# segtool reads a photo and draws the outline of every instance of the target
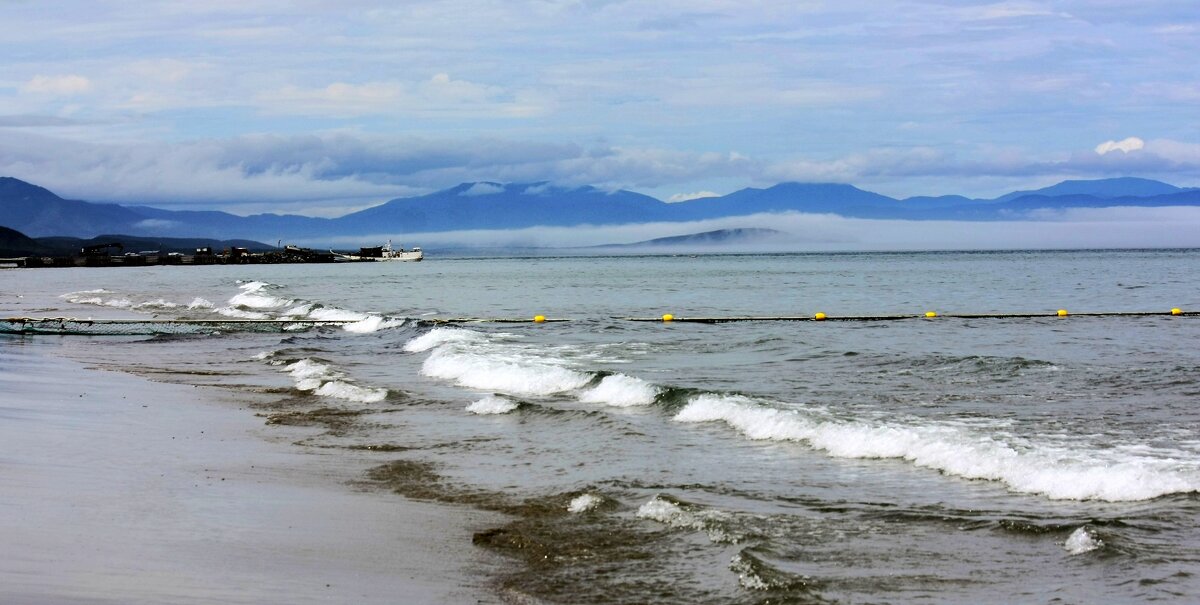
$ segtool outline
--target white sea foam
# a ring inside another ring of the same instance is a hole
[[[423,352],[448,343],[477,342],[482,342],[486,338],[480,333],[468,330],[456,328],[445,328],[439,327],[432,330],[407,342],[404,346],[404,350],[411,353]]]
[[[586,403],[596,403],[619,407],[643,406],[652,404],[659,393],[659,388],[650,383],[640,379],[621,374],[614,374],[604,377],[596,386],[581,392],[579,396],[580,401]]]
[[[300,318],[305,317],[313,310],[313,303],[301,303],[280,313],[281,316],[285,318]]]
[[[268,359],[276,353],[273,351],[263,351],[258,353],[251,358],[254,360],[263,361]]]
[[[387,389],[360,386],[344,380],[345,376],[328,365],[306,358],[283,367],[295,379],[295,386],[298,390],[313,391],[316,395],[363,403],[374,403],[384,400],[388,393]]]
[[[101,295],[108,294],[112,294],[112,292],[102,289],[97,289],[72,292],[61,295],[60,297],[74,304],[82,304],[127,309],[132,308],[135,303],[128,298],[120,297],[106,297]]]
[[[364,403],[372,403],[383,401],[388,393],[387,389],[363,387],[338,380],[332,380],[322,384],[314,391],[318,395]]]
[[[294,300],[275,297],[263,292],[272,286],[264,282],[255,281],[242,284],[238,287],[242,292],[230,298],[228,302],[235,307],[243,307],[253,309],[274,309],[293,304]]]
[[[510,356],[505,358],[492,354],[483,354],[459,351],[451,348],[440,348],[433,351],[423,364],[422,373],[427,376],[449,380],[466,387],[518,395],[543,396],[579,389],[592,379],[591,375],[528,357]]]
[[[489,396],[472,403],[466,407],[466,411],[474,414],[485,415],[505,414],[515,410],[519,407],[518,403],[506,398],[494,396]]]
[[[1095,449],[1085,451],[1052,443],[1012,443],[981,433],[979,429],[925,421],[848,421],[835,419],[820,413],[771,408],[745,397],[707,394],[694,397],[675,417],[676,422],[724,422],[751,439],[801,442],[840,458],[896,458],[962,478],[1001,481],[1014,491],[1044,495],[1052,499],[1131,501],[1148,499],[1171,493],[1200,491],[1200,472],[1181,467],[1177,460],[1132,456],[1117,456]]]
[[[1093,551],[1103,547],[1103,541],[1097,537],[1085,526],[1082,526],[1073,531],[1064,543],[1063,547],[1070,555],[1078,555]]]
[[[740,537],[727,531],[724,527],[729,517],[727,513],[713,510],[691,510],[657,495],[637,509],[636,517],[654,521],[679,529],[687,529],[706,532],[711,541],[721,543],[737,543]]]
[[[195,297],[187,306],[188,309],[213,309],[215,305],[211,302],[203,298]]]
[[[308,318],[313,320],[328,321],[348,321],[357,322],[366,320],[371,317],[367,314],[346,310],[334,307],[322,307],[308,311]]]
[[[144,309],[171,309],[178,308],[182,305],[172,302],[160,298],[153,300],[147,301],[136,304],[132,307],[139,310]]]
[[[219,314],[228,317],[240,319],[265,320],[272,317],[266,313],[254,311],[250,311],[229,307],[223,307],[215,310]]]
[[[730,563],[730,570],[738,574],[739,584],[744,588],[752,590],[768,590],[772,586],[756,572],[753,565],[748,558],[743,552],[739,552],[732,557]]]
[[[567,508],[568,512],[576,514],[593,510],[604,502],[603,498],[594,494],[586,493],[572,499]]]
[[[323,377],[327,376],[331,376],[331,370],[329,366],[309,359],[302,359],[289,365],[285,368],[292,376],[298,379]]]
[[[403,326],[405,321],[389,319],[379,316],[371,315],[362,320],[347,324],[342,326],[345,331],[355,333],[371,333],[379,330]]]

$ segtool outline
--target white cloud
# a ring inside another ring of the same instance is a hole
[[[0,129],[8,125],[0,139],[0,174],[28,180],[69,198],[192,208],[219,208],[235,212],[282,212],[332,215],[402,196],[419,195],[465,182],[480,183],[472,193],[495,192],[499,186],[485,183],[534,183],[676,193],[670,201],[714,194],[698,187],[770,186],[781,181],[843,182],[891,196],[957,194],[990,196],[1052,184],[1064,179],[1133,176],[1161,179],[1183,187],[1200,184],[1200,144],[1166,139],[1148,139],[1136,153],[1098,153],[1088,147],[1069,154],[1030,151],[1019,147],[967,148],[956,154],[930,147],[886,148],[845,155],[809,155],[774,161],[730,152],[696,153],[670,149],[529,141],[516,138],[436,138],[335,133],[316,135],[253,135],[162,143],[135,141],[96,144],[56,133],[86,126],[59,119],[16,115],[0,118]],[[20,126],[55,125],[56,136],[48,136]],[[541,189],[534,184],[525,191],[534,195]]]
[[[379,113],[383,113],[396,106],[405,95],[404,87],[395,82],[370,82],[356,85],[342,82],[336,82],[322,88],[305,88],[290,86],[274,91],[260,94],[257,98],[263,104],[265,110],[274,113],[321,114],[340,117]]]
[[[162,219],[145,219],[134,224],[133,226],[140,229],[152,230],[153,229],[169,229],[181,226],[181,222]]]
[[[504,187],[494,183],[482,182],[478,182],[473,184],[470,188],[460,193],[461,196],[470,197],[492,195],[500,193],[504,191]]]
[[[666,201],[673,203],[686,201],[703,198],[718,197],[721,195],[710,191],[697,191],[699,192],[685,193],[677,193],[670,196]]]
[[[469,246],[482,247],[526,246],[531,247],[572,247],[632,243],[663,237],[733,228],[768,228],[789,234],[761,247],[747,247],[746,251],[865,251],[914,250],[1051,249],[1200,247],[1200,207],[1144,209],[1081,209],[1043,216],[1043,220],[1013,221],[920,221],[854,219],[831,215],[791,213],[764,214],[682,223],[653,223],[614,226],[538,227],[505,231],[489,230],[430,233],[378,234],[343,239],[345,246],[366,239],[402,238],[411,242],[419,242],[424,248]]]
[[[989,20],[997,20],[1027,17],[1058,16],[1066,18],[1071,16],[1065,13],[1054,11],[1040,3],[1031,2],[1005,1],[962,9],[962,13],[967,19],[984,21]]]
[[[1133,151],[1144,149],[1145,143],[1142,139],[1135,137],[1129,137],[1120,141],[1110,140],[1102,143],[1095,148],[1095,152],[1100,155],[1104,155],[1114,151],[1120,151],[1124,153],[1129,153]]]
[[[87,92],[92,89],[92,83],[87,77],[71,74],[56,76],[37,75],[20,87],[20,91],[24,93],[43,94],[58,96],[72,96]]]
[[[258,93],[254,100],[265,113],[307,115],[345,118],[378,115],[396,115],[530,117],[543,113],[554,104],[548,97],[526,90],[509,90],[502,87],[452,79],[448,74],[439,73],[426,80],[415,82],[375,81],[358,84],[336,82],[320,88],[308,88],[291,85],[276,90]]]
[[[1181,165],[1200,166],[1200,143],[1191,143],[1176,141],[1168,139],[1155,139],[1146,143],[1145,151]]]

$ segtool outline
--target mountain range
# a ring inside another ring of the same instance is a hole
[[[63,236],[90,238],[110,232],[137,236],[308,241],[345,236],[387,235],[472,230],[513,229],[537,226],[609,225],[655,222],[678,222],[780,212],[825,213],[854,218],[928,220],[1021,220],[1035,218],[1034,211],[1109,207],[1200,206],[1200,189],[1179,187],[1154,180],[1129,177],[1094,180],[1070,180],[1039,190],[1017,191],[992,199],[975,199],[954,195],[897,199],[844,184],[786,182],[767,188],[746,188],[726,195],[669,203],[628,190],[607,191],[592,186],[564,187],[546,183],[466,183],[422,196],[395,199],[373,207],[334,218],[270,214],[240,216],[218,211],[174,211],[140,205],[125,205],[64,199],[44,188],[10,177],[0,177],[0,225],[31,236]]]

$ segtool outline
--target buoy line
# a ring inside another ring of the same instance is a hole
[[[259,327],[282,331],[325,326],[344,326],[355,324],[358,320],[268,319],[189,319],[133,318],[105,319],[58,317],[0,317],[0,333],[33,334],[73,334],[96,335],[133,333],[119,331],[122,327],[145,326],[148,333],[170,333],[173,328],[185,334],[188,329],[236,330],[249,331]],[[652,323],[697,323],[710,324],[748,322],[862,322],[952,319],[1021,319],[1091,317],[1149,317],[1153,316],[1200,317],[1200,311],[1183,311],[1177,307],[1166,311],[1092,312],[1069,313],[1065,308],[1052,312],[1028,313],[941,313],[929,311],[920,314],[858,315],[839,316],[818,312],[810,316],[719,316],[685,317],[668,313],[658,317],[611,317],[613,321]],[[570,318],[550,318],[540,314],[529,318],[418,318],[419,322],[437,325],[472,324],[560,323],[578,321]]]
[[[1100,312],[1090,312],[1068,313],[1064,308],[1051,313],[941,313],[930,311],[920,314],[874,315],[858,315],[836,316],[820,312],[810,316],[739,316],[717,317],[682,317],[667,313],[661,317],[627,317],[619,319],[636,322],[689,323],[777,322],[834,321],[854,322],[889,321],[920,319],[1009,319],[1084,317],[1137,317],[1160,316],[1189,317],[1200,316],[1200,312],[1185,312],[1176,308],[1168,311]]]
[[[93,336],[166,335],[209,334],[232,331],[248,332],[253,331],[285,332],[323,326],[343,326],[357,323],[351,320],[271,319],[197,319],[127,318],[105,319],[61,317],[10,317],[0,319],[0,333],[16,334],[85,335]]]

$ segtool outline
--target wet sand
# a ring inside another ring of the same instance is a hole
[[[498,603],[485,578],[497,561],[471,545],[472,532],[495,522],[497,516],[468,508],[408,500],[394,494],[352,487],[348,482],[363,475],[358,462],[294,446],[274,426],[268,434],[262,420],[217,389],[154,382],[123,373],[90,369],[59,355],[71,340],[0,337],[0,601],[11,604],[108,603]]]

